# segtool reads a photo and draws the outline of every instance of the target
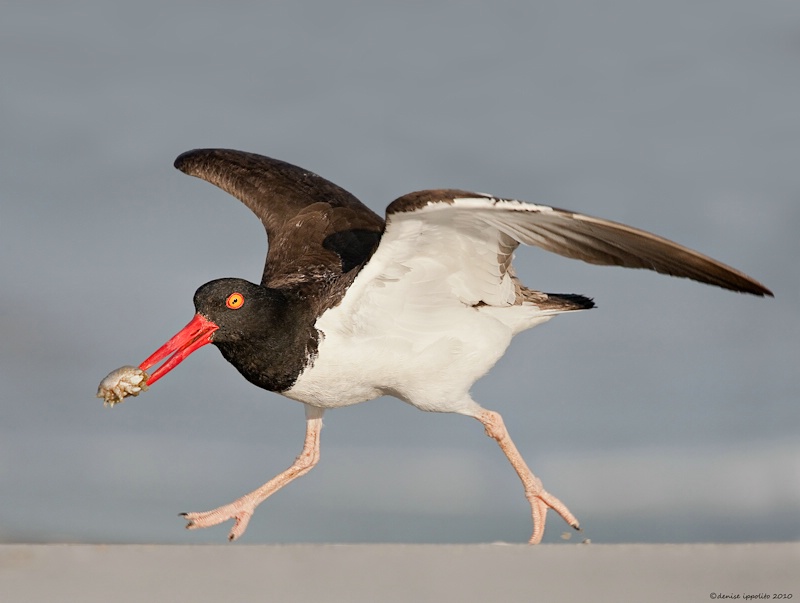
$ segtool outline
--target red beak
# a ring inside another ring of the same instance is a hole
[[[193,352],[212,341],[212,334],[219,328],[217,324],[198,313],[188,324],[138,366],[141,370],[145,371],[152,366],[160,362],[166,357],[171,356],[151,374],[147,380],[147,386],[151,385],[174,368]]]

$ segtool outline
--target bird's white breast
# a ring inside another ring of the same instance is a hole
[[[472,384],[492,367],[507,349],[521,316],[527,318],[528,326],[549,320],[549,315],[532,320],[532,307],[480,308],[466,306],[428,309],[422,313],[403,307],[399,299],[394,312],[384,306],[370,306],[366,315],[344,317],[341,305],[326,311],[315,323],[321,334],[317,357],[284,395],[314,406],[330,408],[355,404],[384,395],[395,396],[423,410],[445,412],[457,412],[469,399],[467,394]],[[511,324],[496,317],[501,311]]]

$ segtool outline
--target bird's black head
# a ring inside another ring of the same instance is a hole
[[[308,305],[298,296],[291,297],[286,293],[254,284],[243,279],[225,278],[212,281],[201,286],[194,294],[195,316],[187,325],[139,366],[144,371],[165,360],[147,379],[148,386],[170,371],[193,352],[208,343],[213,343],[230,363],[252,383],[273,391],[283,391],[291,386],[308,358],[316,349],[315,329]]]
[[[257,386],[273,391],[284,391],[292,385],[316,348],[316,331],[308,303],[298,295],[257,285],[241,279],[226,278],[208,282],[198,289],[193,298],[197,314],[218,328],[208,337],[222,354],[244,377]]]
[[[223,278],[206,283],[197,290],[194,296],[194,305],[197,313],[216,325],[217,329],[211,334],[210,341],[218,346],[255,339],[262,339],[276,329],[276,325],[282,322],[287,306],[287,301],[281,292],[258,285],[242,279],[232,278]]]

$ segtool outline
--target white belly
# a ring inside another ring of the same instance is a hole
[[[443,412],[458,412],[462,405],[473,404],[467,394],[473,383],[487,372],[502,356],[516,332],[547,320],[552,316],[541,316],[531,307],[481,308],[462,306],[419,314],[409,313],[399,316],[381,315],[380,320],[371,320],[366,324],[339,320],[339,307],[326,311],[316,323],[322,334],[316,359],[299,377],[294,386],[284,393],[287,397],[321,408],[331,408],[355,404],[384,395],[395,396],[423,410]]]

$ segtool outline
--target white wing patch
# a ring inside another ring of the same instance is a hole
[[[350,307],[340,314],[357,323],[361,308],[381,308],[408,320],[411,316],[421,326],[435,319],[438,329],[452,314],[441,310],[485,304],[491,306],[506,307],[514,304],[516,299],[515,285],[508,270],[512,253],[518,239],[509,228],[499,228],[490,218],[498,199],[486,198],[457,199],[452,202],[430,203],[419,210],[390,214],[379,248],[352,284],[342,303]],[[515,207],[545,209],[517,202],[509,202]],[[488,211],[480,212],[477,207]]]
[[[322,314],[315,325],[324,335],[312,371],[307,371],[285,395],[321,406],[342,406],[385,394],[393,395],[425,410],[447,410],[460,412],[475,405],[467,394],[472,384],[490,369],[503,354],[515,333],[551,318],[554,313],[530,304],[516,305],[516,285],[509,272],[511,254],[517,243],[509,229],[496,227],[487,217],[498,212],[491,197],[445,202],[433,202],[412,211],[389,212],[386,229],[376,252],[351,284],[340,304]],[[486,211],[476,211],[475,204]]]
[[[315,323],[322,335],[313,370],[307,369],[285,395],[321,407],[344,406],[389,393],[424,410],[474,413],[477,407],[468,394],[471,385],[496,363],[516,333],[542,323],[558,313],[592,306],[568,303],[571,296],[551,296],[524,289],[513,276],[511,254],[519,243],[534,245],[555,253],[591,263],[649,269],[759,295],[770,294],[762,285],[717,261],[658,236],[618,223],[551,207],[454,190],[433,190],[411,193],[394,201],[387,210],[387,223],[378,248],[353,281],[339,304],[323,313]]]
[[[408,335],[410,340],[425,341],[427,337],[440,337],[463,330],[472,320],[464,311],[492,316],[517,332],[536,324],[542,315],[550,316],[570,308],[540,308],[523,296],[511,270],[511,254],[518,243],[533,245],[558,254],[596,264],[643,268],[759,295],[770,292],[745,275],[713,259],[654,234],[618,223],[556,208],[452,190],[413,192],[389,205],[385,230],[378,249],[354,280],[333,316],[324,316],[318,327],[324,332],[378,337],[388,332]]]

